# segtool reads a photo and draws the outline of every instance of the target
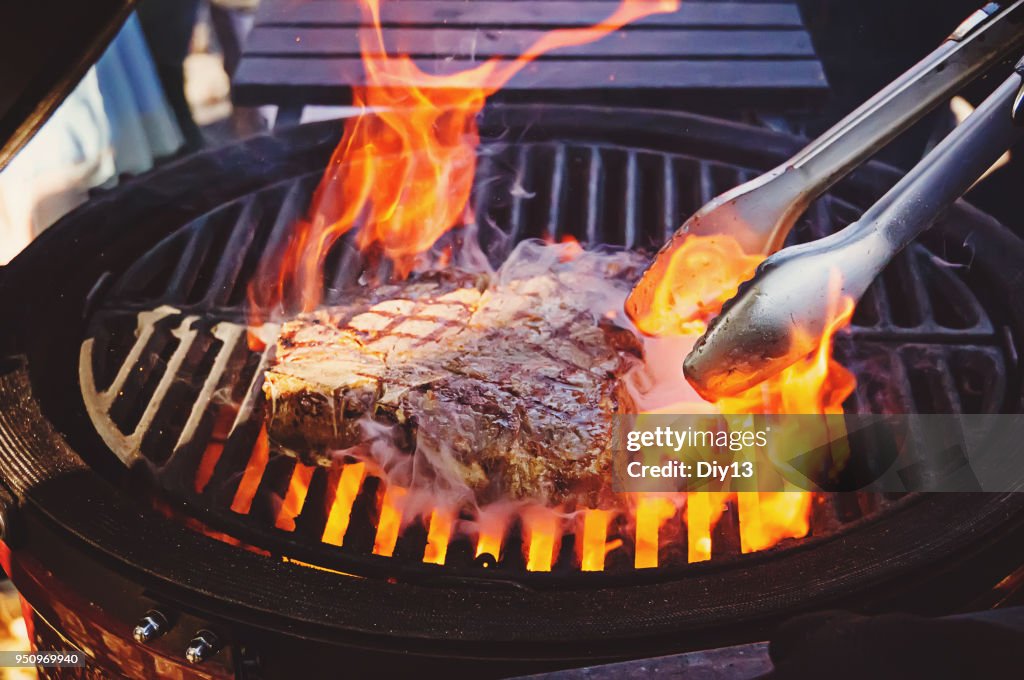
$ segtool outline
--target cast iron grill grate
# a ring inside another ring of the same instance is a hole
[[[147,467],[160,487],[206,524],[270,551],[328,567],[352,569],[351,557],[366,558],[357,565],[380,566],[380,561],[420,565],[426,541],[427,528],[416,522],[398,538],[392,561],[370,555],[376,529],[378,480],[368,477],[353,494],[344,480],[345,469],[310,468],[268,449],[261,425],[264,406],[260,380],[268,354],[249,351],[244,329],[244,290],[262,258],[279,253],[295,220],[300,217],[319,178],[319,171],[282,180],[223,206],[187,224],[146,253],[113,282],[95,308],[80,358],[81,386],[93,423],[111,448],[126,463]],[[684,154],[587,142],[497,142],[482,146],[472,210],[496,261],[502,256],[504,239],[573,237],[583,241],[653,250],[702,203],[757,174],[755,170]],[[913,245],[897,259],[859,305],[850,336],[838,347],[838,357],[858,374],[859,387],[846,406],[850,412],[995,412],[1006,403],[1008,358],[995,324],[965,279],[921,245]],[[812,516],[811,537],[826,536],[882,512],[897,499],[842,494],[817,496]],[[816,203],[793,234],[796,240],[817,238],[855,220],[864,207],[830,194]],[[344,239],[328,257],[325,302],[338,302],[361,274],[358,254]],[[727,559],[740,555],[738,512],[731,504],[712,536],[712,560]],[[514,524],[507,532],[496,574],[522,573],[522,527]],[[468,539],[455,536],[448,551],[447,566],[479,568]],[[577,570],[571,533],[556,551],[555,574]],[[351,506],[351,520],[342,535],[328,521],[337,502]],[[632,570],[624,550],[609,554],[608,572]],[[687,562],[684,552],[662,556],[669,565]],[[277,329],[270,324],[260,331],[270,346]]]

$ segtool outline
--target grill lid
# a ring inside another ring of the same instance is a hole
[[[0,74],[0,171],[45,122],[74,87],[112,39],[130,12],[134,0],[99,0],[87,3],[64,3],[57,0],[40,0],[28,3],[5,3],[0,10],[0,64],[18,64],[17,68],[5,68]]]

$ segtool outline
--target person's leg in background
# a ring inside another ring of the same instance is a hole
[[[188,54],[199,6],[201,0],[140,0],[137,11],[167,99],[173,111],[186,141],[186,150],[193,151],[203,147],[203,135],[194,121],[185,95],[184,70],[184,60]]]

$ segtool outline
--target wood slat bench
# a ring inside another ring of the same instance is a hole
[[[683,0],[678,12],[647,17],[595,43],[552,51],[526,67],[496,97],[514,101],[571,101],[674,107],[715,112],[737,108],[769,112],[804,109],[820,101],[827,91],[827,81],[795,2]],[[233,82],[233,99],[240,105],[274,104],[293,111],[307,105],[343,105],[351,102],[350,86],[365,83],[359,52],[358,31],[366,24],[357,0],[262,0]],[[382,21],[388,51],[413,56],[422,70],[433,75],[455,72],[492,56],[515,56],[547,30],[598,23],[613,11],[618,0],[382,0]]]

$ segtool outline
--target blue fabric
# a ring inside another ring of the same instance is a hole
[[[137,16],[132,14],[96,65],[96,69],[105,112],[109,120],[117,174],[143,172],[152,167],[156,159],[171,155],[180,149],[184,140],[165,97],[150,53]]]

